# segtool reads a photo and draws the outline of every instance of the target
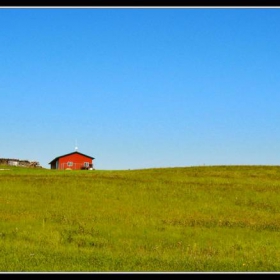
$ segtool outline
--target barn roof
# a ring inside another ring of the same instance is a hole
[[[93,159],[95,158],[84,154],[77,151],[76,151],[74,152],[73,152],[59,156],[54,159],[50,162],[48,163],[50,164],[60,158],[66,156],[74,154],[79,154],[85,156],[89,158]]]

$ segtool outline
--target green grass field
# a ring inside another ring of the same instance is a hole
[[[0,251],[0,272],[276,272],[280,271],[280,166],[209,166],[112,171],[92,170],[68,171],[0,166]]]

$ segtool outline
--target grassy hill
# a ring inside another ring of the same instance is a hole
[[[0,272],[275,272],[280,271],[280,166],[210,166],[109,171],[102,170],[84,171],[65,171],[5,166],[0,166]]]

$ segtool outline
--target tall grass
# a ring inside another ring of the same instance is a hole
[[[12,167],[7,170],[0,170],[0,272],[7,272],[239,272],[280,272],[280,166],[203,166],[198,167],[144,169],[140,170],[104,171],[100,170],[88,171],[66,171]]]

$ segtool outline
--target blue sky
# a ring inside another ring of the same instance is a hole
[[[82,8],[9,8],[0,7],[0,72],[1,112],[0,124],[1,147],[0,158],[12,158],[38,160],[43,167],[50,168],[48,163],[56,157],[74,151],[76,143],[80,152],[94,157],[95,169],[112,170],[211,165],[280,165],[280,8],[193,8],[187,7],[127,8],[123,7],[113,8],[92,7]]]

